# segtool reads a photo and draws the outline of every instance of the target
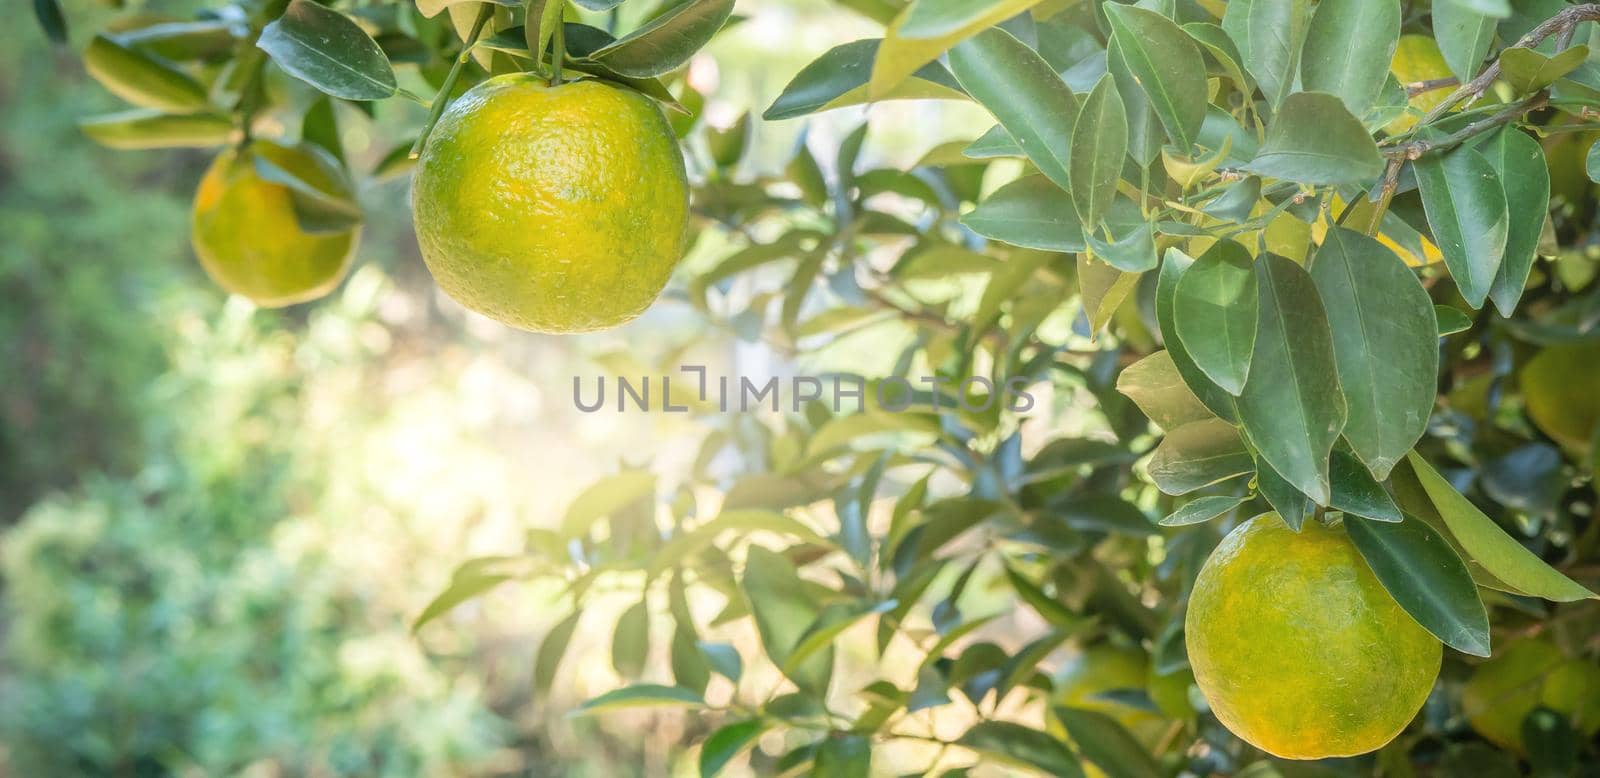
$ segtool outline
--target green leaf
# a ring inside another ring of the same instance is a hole
[[[619,74],[639,78],[659,76],[676,69],[708,43],[727,21],[734,7],[734,0],[687,0],[656,17],[639,29],[593,52],[588,59],[601,63]]]
[[[1119,307],[1123,305],[1135,288],[1140,277],[1138,273],[1125,272],[1105,262],[1097,261],[1087,254],[1079,254],[1076,264],[1080,294],[1083,310],[1090,323],[1091,333],[1097,333],[1106,326]]]
[[[1215,417],[1183,381],[1170,351],[1164,350],[1154,353],[1127,367],[1118,375],[1116,387],[1119,392],[1131,399],[1156,426],[1169,431],[1193,422]]]
[[[1150,478],[1164,494],[1181,495],[1249,473],[1256,467],[1235,427],[1220,419],[1212,418],[1187,424],[1168,432],[1156,449],[1146,466]]]
[[[1343,450],[1336,449],[1332,453],[1330,462],[1331,494],[1330,507],[1354,515],[1380,522],[1401,522],[1403,514],[1382,486],[1358,459]]]
[[[1590,180],[1596,183],[1600,183],[1600,141],[1597,141],[1591,145],[1586,157],[1586,172]]]
[[[1378,522],[1347,515],[1344,524],[1348,535],[1384,587],[1417,622],[1445,644],[1465,653],[1483,657],[1490,656],[1490,637],[1487,613],[1466,565],[1441,535],[1420,519],[1409,517],[1398,523]]]
[[[830,50],[800,71],[763,115],[765,120],[776,121],[868,102],[867,83],[882,41],[870,39],[847,43]],[[893,89],[880,96],[876,100],[913,99],[964,99],[965,94],[946,68],[937,62],[929,62]]]
[[[1085,238],[1091,256],[1104,262],[1125,273],[1139,273],[1156,268],[1158,263],[1153,226],[1141,220],[1130,224],[1120,223],[1107,226],[1107,234],[1113,238],[1109,242],[1100,239],[1091,232],[1086,231]],[[1123,200],[1119,203],[1132,205],[1130,201]],[[1119,238],[1113,232],[1122,233]]]
[[[79,129],[92,140],[107,147],[126,150],[189,147],[214,147],[226,143],[235,129],[230,117],[214,113],[168,114],[154,109],[137,109],[87,118],[79,121]]]
[[[655,493],[656,481],[654,474],[643,470],[626,470],[601,480],[585,489],[570,503],[562,521],[561,530],[566,537],[575,538],[588,533],[594,522],[601,518],[607,517],[638,502],[653,499]]]
[[[1069,168],[1073,122],[1078,112],[1078,103],[1070,89],[1042,57],[1003,29],[990,29],[959,45],[950,52],[950,67],[961,86],[993,115],[1046,177],[1064,191],[1070,191]]]
[[[817,778],[867,778],[871,773],[871,742],[865,735],[841,732],[832,732],[825,736],[817,750],[812,769],[808,774]]]
[[[1102,77],[1086,99],[1075,121],[1071,145],[1070,176],[1072,199],[1083,224],[1096,225],[1109,208],[1116,195],[1121,170],[1127,153],[1128,127],[1124,105],[1111,76]]]
[[[1569,602],[1600,597],[1548,565],[1510,536],[1456,490],[1415,451],[1407,457],[1416,476],[1442,519],[1468,556],[1500,581],[1522,594],[1559,602]]]
[[[651,579],[714,543],[717,537],[729,532],[745,535],[754,532],[765,532],[789,536],[807,543],[827,545],[827,540],[800,521],[777,511],[754,509],[730,509],[691,530],[675,535],[657,551],[649,570]]]
[[[739,653],[733,646],[723,643],[699,641],[697,647],[709,667],[714,671],[737,685],[742,675],[743,662]]]
[[[1270,125],[1265,142],[1255,157],[1244,169],[1265,176],[1314,185],[1357,184],[1374,179],[1383,172],[1384,161],[1372,137],[1338,97],[1324,93],[1304,92],[1288,96]]]
[[[649,650],[649,613],[647,601],[643,598],[623,612],[616,623],[611,646],[612,666],[622,678],[634,678],[640,675],[644,669]]]
[[[972,159],[990,159],[1006,157],[1025,157],[1021,149],[1002,126],[996,125],[962,149],[963,156]]]
[[[1199,368],[1218,386],[1232,395],[1238,396],[1245,386],[1256,338],[1259,314],[1258,285],[1252,259],[1244,247],[1232,241],[1219,242],[1182,275],[1174,291],[1174,322],[1178,338]]]
[[[649,707],[703,707],[704,702],[700,695],[691,690],[678,687],[646,683],[620,688],[588,700],[573,711],[573,715],[586,715],[616,710]]]
[[[428,604],[413,622],[411,628],[414,633],[427,623],[451,610],[459,604],[478,597],[506,581],[512,580],[516,577],[503,569],[504,564],[512,559],[507,557],[485,557],[464,562],[454,571],[450,584]]]
[[[1085,251],[1087,247],[1083,229],[1070,198],[1064,190],[1042,175],[1031,175],[1008,184],[991,194],[973,210],[961,218],[961,224],[982,236],[1020,247],[1068,253]]]
[[[186,73],[141,51],[131,48],[104,35],[96,35],[89,43],[83,55],[86,71],[104,87],[120,98],[141,107],[172,113],[192,113],[210,108],[205,88]]]
[[[57,44],[63,44],[67,42],[67,25],[58,0],[33,0],[33,6],[36,19],[49,40]]]
[[[1438,331],[1441,338],[1469,330],[1473,325],[1472,319],[1465,313],[1454,307],[1435,304],[1434,309],[1438,324]]]
[[[1206,113],[1207,95],[1204,60],[1193,39],[1171,20],[1155,12],[1134,6],[1113,3],[1105,6],[1106,13],[1126,65],[1139,84],[1168,135],[1178,147],[1186,152],[1197,138]]]
[[[1048,506],[1048,513],[1074,529],[1085,531],[1108,532],[1133,537],[1146,537],[1158,534],[1155,526],[1151,524],[1145,513],[1132,503],[1110,494],[1080,496],[1054,501]]]
[[[1317,505],[1299,489],[1285,479],[1264,460],[1257,460],[1256,465],[1256,484],[1261,494],[1291,529],[1298,532],[1307,518],[1313,515]]]
[[[288,188],[294,214],[302,230],[313,233],[336,233],[348,231],[363,221],[363,211],[342,177],[335,179],[341,185],[336,189],[319,186],[307,178],[276,164],[265,155],[253,154],[248,156],[258,176],[266,181]],[[316,146],[302,145],[302,149],[326,158],[328,169],[338,171],[337,164],[327,152]]]
[[[1482,146],[1481,150],[1503,184],[1508,210],[1508,222],[1505,255],[1495,275],[1489,296],[1502,316],[1510,318],[1521,298],[1537,252],[1541,233],[1547,218],[1551,189],[1550,174],[1543,148],[1539,142],[1517,128],[1507,126]]]
[[[1272,109],[1279,110],[1293,89],[1300,66],[1301,53],[1310,27],[1312,4],[1309,0],[1251,0],[1235,13],[1234,3],[1229,3],[1222,26],[1238,44],[1247,69],[1256,80]],[[1241,43],[1237,35],[1241,27],[1247,41]]]
[[[758,546],[751,546],[747,557],[741,584],[746,596],[766,653],[779,668],[787,668],[790,655],[819,614],[820,609],[787,557]],[[824,695],[831,679],[834,651],[827,647],[786,674],[803,690],[814,695]]]
[[[393,96],[397,90],[395,75],[387,57],[375,41],[356,23],[342,14],[310,0],[292,0],[282,15],[263,29],[257,43],[280,67],[291,75],[330,95],[351,100],[377,100]]]
[[[1391,0],[1322,0],[1318,5],[1307,34],[1301,62],[1302,88],[1306,91],[1326,92],[1338,96],[1354,116],[1364,116],[1375,102],[1386,80],[1399,38],[1401,26],[1401,5]]]
[[[1156,315],[1164,344],[1179,374],[1185,383],[1211,412],[1224,419],[1231,421],[1236,418],[1234,398],[1212,381],[1195,363],[1178,336],[1175,321],[1175,293],[1182,276],[1197,261],[1175,248],[1167,249],[1159,274],[1156,295]]]
[[[727,764],[754,744],[770,726],[764,719],[752,719],[727,724],[712,733],[702,744],[699,760],[699,773],[702,778],[715,778]]]
[[[1585,63],[1589,57],[1589,47],[1581,44],[1564,50],[1552,58],[1530,48],[1514,47],[1506,49],[1500,53],[1501,75],[1520,94],[1532,94],[1548,87]]]
[[[957,741],[959,745],[1000,761],[1035,769],[1058,778],[1081,778],[1083,771],[1073,753],[1062,743],[1045,732],[1008,721],[988,720],[974,725]]]
[[[1148,167],[1159,156],[1165,142],[1165,133],[1137,77],[1132,71],[1117,39],[1113,37],[1106,47],[1107,69],[1116,82],[1125,107],[1129,126],[1129,155],[1140,167]]]
[[[1029,9],[1042,0],[918,0],[907,6],[888,27],[884,46],[873,66],[869,88],[871,99],[881,99],[914,73],[963,41]]]
[[[1075,614],[1057,599],[1045,593],[1040,586],[1013,568],[1009,564],[1004,567],[1007,580],[1018,597],[1032,608],[1047,621],[1059,628],[1070,630],[1078,629],[1084,625],[1084,620]]]
[[[541,696],[551,689],[557,671],[583,611],[576,610],[554,626],[545,635],[536,654],[532,680],[533,693],[535,697]]]
[[[1080,708],[1054,707],[1051,712],[1062,722],[1070,738],[1088,761],[1099,767],[1107,778],[1162,778],[1167,774],[1146,748],[1115,719],[1104,713]]]
[[[1479,151],[1463,146],[1443,154],[1424,157],[1413,164],[1427,219],[1451,275],[1464,298],[1474,309],[1481,308],[1490,292],[1504,260],[1509,234],[1509,212],[1505,189],[1495,170]]]
[[[1291,261],[1268,253],[1256,262],[1260,295],[1260,316],[1250,378],[1237,402],[1240,421],[1263,458],[1282,476],[1320,504],[1326,504],[1330,496],[1328,456],[1346,421],[1346,408],[1337,373],[1331,330],[1317,291],[1307,271]]]
[[[1349,411],[1343,434],[1355,453],[1381,480],[1424,434],[1435,402],[1439,356],[1437,328],[1432,302],[1415,273],[1386,246],[1360,233],[1336,227],[1328,232],[1311,265],[1311,274],[1323,302],[1331,329],[1338,373]]]
[[[1434,0],[1432,7],[1433,31],[1443,57],[1451,72],[1463,83],[1470,81],[1477,73],[1492,44],[1496,27],[1496,19],[1475,9],[1469,0]]]
[[[786,675],[798,671],[803,664],[818,652],[829,647],[842,633],[869,616],[882,614],[893,610],[898,604],[895,599],[871,603],[838,603],[824,608],[819,614],[815,622],[806,628],[791,651],[782,669]]]
[[[1248,496],[1242,497],[1215,495],[1196,498],[1185,504],[1159,522],[1161,526],[1173,527],[1204,523],[1235,509],[1249,500]]]
[[[1207,22],[1191,22],[1182,25],[1182,29],[1188,34],[1208,53],[1217,61],[1228,78],[1233,81],[1241,92],[1252,93],[1255,86],[1243,69],[1242,56],[1234,42],[1220,26]]]

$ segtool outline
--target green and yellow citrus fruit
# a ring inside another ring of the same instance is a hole
[[[1522,724],[1525,717],[1537,707],[1543,706],[1568,716],[1575,729],[1587,737],[1600,732],[1600,666],[1567,657],[1554,645],[1542,639],[1524,639],[1508,646],[1497,656],[1477,667],[1462,690],[1461,707],[1471,727],[1485,738],[1503,747],[1523,752]]]
[[[1223,540],[1200,571],[1186,613],[1186,642],[1196,681],[1215,714],[1233,732],[1260,749],[1282,758],[1311,759],[1357,755],[1381,748],[1404,729],[1428,697],[1441,665],[1442,645],[1403,611],[1372,573],[1342,528],[1308,522],[1300,533],[1292,532],[1276,514],[1263,514],[1240,525]]]
[[[455,101],[436,124],[419,161],[412,192],[413,215],[422,255],[439,286],[462,305],[504,323],[532,331],[561,333],[597,330],[622,324],[641,314],[661,292],[685,249],[689,190],[683,160],[672,131],[658,108],[644,96],[590,79],[552,87],[531,74],[510,74],[488,79]]]
[[[1108,693],[1120,690],[1146,691],[1149,678],[1149,663],[1143,651],[1110,645],[1097,645],[1072,656],[1064,663],[1055,678],[1056,703],[1070,707],[1090,710],[1105,714],[1151,746],[1165,727],[1162,717],[1146,708],[1111,697]]]
[[[264,307],[280,307],[323,297],[340,283],[348,269],[359,237],[359,227],[325,233],[304,231],[295,212],[290,188],[262,177],[256,166],[257,157],[323,192],[353,199],[350,185],[332,160],[310,148],[285,146],[257,139],[241,150],[227,150],[216,158],[202,178],[195,197],[192,216],[192,242],[201,265],[217,284]]]

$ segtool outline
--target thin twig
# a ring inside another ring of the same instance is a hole
[[[415,159],[419,157],[429,135],[450,101],[455,84],[471,56],[473,48],[484,27],[494,13],[495,4],[483,3],[462,48],[435,97],[428,117],[409,153],[410,158]]]
[[[1413,97],[1440,89],[1459,85],[1459,79],[1452,77],[1441,78],[1417,81],[1405,84],[1404,87],[1408,97]]]

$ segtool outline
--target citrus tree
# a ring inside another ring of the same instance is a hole
[[[690,240],[734,246],[713,268],[681,275],[671,294],[737,335],[791,353],[889,328],[910,333],[890,372],[829,378],[831,394],[788,395],[761,414],[730,413],[702,390],[684,409],[701,416],[707,435],[688,473],[626,469],[583,492],[556,528],[530,531],[526,547],[465,562],[417,626],[511,579],[558,579],[571,605],[533,657],[534,697],[581,657],[565,656],[575,630],[609,629],[619,687],[584,704],[586,715],[654,705],[695,709],[690,746],[703,776],[746,758],[758,773],[864,775],[875,770],[954,774],[995,763],[1055,775],[1274,774],[1291,760],[1359,756],[1327,770],[1395,775],[1589,774],[1600,762],[1597,455],[1600,451],[1600,287],[1592,244],[1600,163],[1592,120],[1600,108],[1600,6],[1547,0],[1142,0],[840,0],[838,10],[881,22],[883,37],[842,44],[799,72],[761,117],[709,128],[683,65],[717,34],[739,35],[733,0],[439,0],[325,4],[269,1],[226,4],[189,21],[134,15],[88,42],[87,71],[136,108],[83,122],[87,136],[114,147],[213,146],[220,154],[195,197],[195,252],[217,282],[266,306],[302,302],[332,289],[347,269],[362,219],[351,179],[415,172],[411,201],[422,255],[442,288],[467,307],[521,329],[563,333],[620,325],[652,303]],[[909,170],[866,166],[867,124],[821,159],[803,142],[782,174],[744,175],[739,163],[758,124],[903,98],[975,102],[995,119],[980,137],[931,149]],[[368,169],[352,170],[336,129],[359,114],[389,122],[389,99],[427,105],[415,135]],[[600,625],[585,606],[621,589],[635,604]],[[63,36],[66,22],[52,0],[35,2],[46,31]]]

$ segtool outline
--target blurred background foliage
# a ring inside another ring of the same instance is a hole
[[[211,155],[204,151],[122,153],[90,143],[76,128],[79,118],[117,108],[117,101],[86,76],[76,52],[88,34],[119,12],[93,0],[65,2],[73,44],[54,48],[26,15],[0,29],[0,453],[0,775],[614,775],[663,773],[680,732],[671,725],[643,740],[624,722],[569,720],[528,708],[529,657],[556,614],[553,589],[526,588],[463,616],[423,646],[408,627],[462,558],[519,545],[525,527],[554,524],[581,486],[652,449],[685,466],[697,431],[680,417],[583,416],[569,405],[569,376],[624,360],[625,333],[562,340],[525,337],[468,317],[437,293],[418,258],[406,214],[406,179],[368,183],[361,195],[369,216],[357,271],[333,300],[280,312],[261,312],[216,290],[195,264],[187,241],[190,196]],[[871,26],[804,1],[748,3],[775,12],[722,41],[695,65],[720,88],[707,116],[724,127],[765,102],[810,58]],[[766,359],[677,304],[635,326],[661,335],[635,354],[662,353],[693,342],[709,363]],[[384,122],[349,124],[346,148],[370,168],[395,141]],[[782,168],[799,128],[778,126],[752,138],[746,164]],[[615,682],[609,667],[579,668],[551,705],[566,708]],[[202,4],[153,1],[143,10],[185,17]],[[812,137],[836,144],[848,122],[818,123]],[[597,616],[597,634],[576,636],[574,646],[610,642]],[[708,264],[720,247],[713,244],[689,261]]]

